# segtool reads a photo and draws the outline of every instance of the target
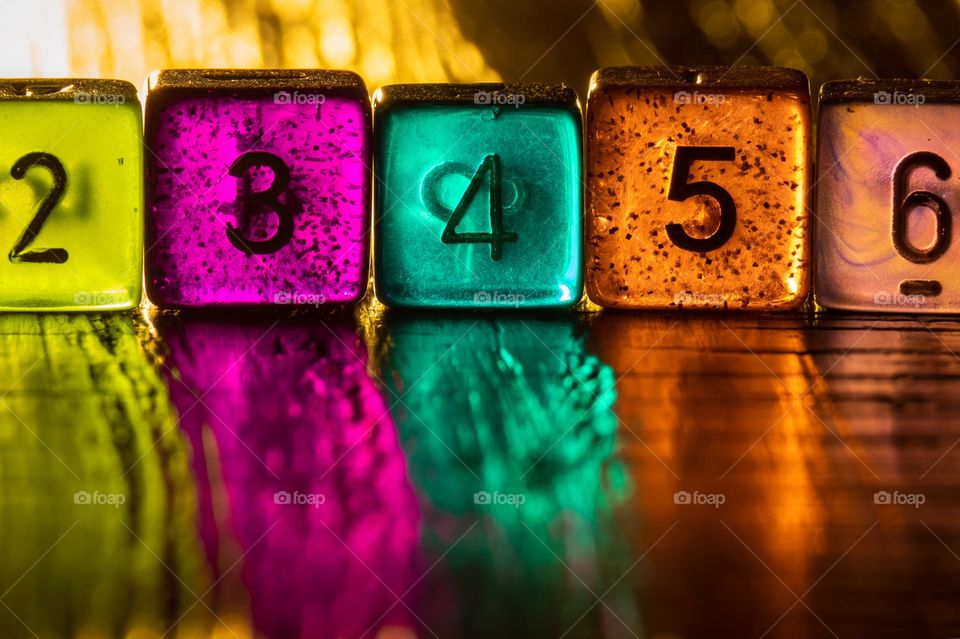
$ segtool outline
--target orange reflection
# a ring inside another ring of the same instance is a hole
[[[818,476],[834,464],[824,443],[824,427],[811,410],[819,399],[805,395],[817,378],[800,320],[688,317],[680,323],[668,316],[632,316],[606,312],[591,324],[592,347],[616,371],[618,404],[623,450],[638,494],[632,508],[646,524],[642,538],[634,538],[638,555],[653,546],[649,556],[655,577],[646,606],[661,610],[651,628],[652,634],[669,631],[687,636],[760,636],[795,600],[821,576],[829,506],[823,502]],[[773,636],[808,636],[820,626],[811,615],[790,613]]]

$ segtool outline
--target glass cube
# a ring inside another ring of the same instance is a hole
[[[591,299],[602,306],[635,309],[669,309],[673,308],[765,310],[792,309],[804,304],[809,290],[808,192],[810,185],[810,110],[808,80],[801,71],[773,68],[708,67],[642,68],[626,67],[599,70],[592,81],[587,114],[587,290]]]
[[[816,300],[824,307],[843,310],[909,313],[960,312],[960,277],[956,277],[960,251],[953,241],[954,211],[960,211],[960,191],[955,184],[960,167],[956,149],[960,141],[960,82],[859,80],[828,83],[822,87],[820,104],[816,260]]]
[[[375,96],[375,128],[377,136],[374,254],[375,290],[379,300],[391,307],[470,309],[568,307],[580,301],[582,289],[582,197],[581,118],[576,93],[563,85],[442,85],[398,85],[381,88]]]
[[[146,281],[149,298],[157,305],[179,307],[282,305],[316,305],[353,302],[364,295],[368,278],[370,187],[370,101],[363,81],[354,73],[333,71],[171,70],[156,73],[148,79],[145,143],[150,152],[147,161],[148,217]]]
[[[140,107],[135,87],[124,81],[72,79],[0,79],[0,257],[0,310],[51,311],[131,309],[139,304],[142,291],[143,236],[143,169]]]

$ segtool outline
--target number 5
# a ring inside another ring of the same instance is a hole
[[[681,202],[696,196],[708,196],[716,200],[720,208],[720,222],[716,231],[708,238],[694,238],[687,234],[680,223],[667,224],[666,231],[669,238],[680,249],[696,252],[707,252],[717,250],[730,240],[736,228],[736,207],[731,195],[722,187],[712,181],[687,182],[693,161],[735,161],[736,155],[734,147],[713,147],[677,146],[668,195],[668,200]]]

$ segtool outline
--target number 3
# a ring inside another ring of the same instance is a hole
[[[235,247],[248,255],[273,253],[284,247],[292,238],[294,231],[294,219],[292,213],[277,198],[288,188],[290,176],[289,167],[281,158],[269,152],[254,151],[245,153],[236,159],[229,169],[229,175],[239,178],[244,176],[252,166],[265,166],[273,171],[273,181],[266,190],[250,193],[243,203],[243,212],[248,218],[257,212],[258,207],[266,207],[274,212],[278,220],[278,226],[274,235],[269,239],[258,241],[245,238],[237,227],[228,224],[227,231],[228,239]]]
[[[735,149],[731,147],[711,147],[677,146],[668,195],[668,200],[681,202],[696,196],[710,196],[720,205],[720,222],[716,231],[708,238],[694,238],[687,234],[681,224],[673,223],[666,225],[666,231],[669,238],[680,249],[696,252],[707,252],[719,249],[732,237],[736,227],[736,206],[729,192],[712,181],[687,182],[693,162],[697,160],[706,161],[734,161],[736,157]]]

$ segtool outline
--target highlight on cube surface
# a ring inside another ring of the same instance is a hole
[[[374,254],[375,289],[378,299],[389,306],[421,308],[568,308],[581,299],[582,275],[581,115],[575,91],[562,85],[443,85],[396,85],[380,88],[375,95],[376,175]]]
[[[960,309],[960,280],[957,276],[958,253],[953,241],[953,213],[960,209],[960,191],[955,184],[960,165],[956,152],[960,136],[960,82],[858,80],[827,83],[822,89],[820,105],[816,300],[826,308],[878,312],[917,313],[954,312]]]
[[[50,79],[0,79],[0,236],[5,244],[0,248],[0,310],[89,310],[130,309],[141,300],[143,245],[143,167],[140,106],[134,86],[122,80]]]
[[[697,67],[625,67],[600,70],[593,76],[587,111],[587,289],[591,299],[602,306],[634,309],[715,308],[770,310],[798,308],[806,299],[809,287],[808,191],[810,187],[809,85],[803,72],[779,68]]]
[[[349,72],[304,70],[168,70],[153,74],[147,84],[145,143],[152,151],[147,164],[149,207],[147,267],[147,294],[156,305],[178,307],[284,305],[312,305],[353,302],[366,291],[369,255],[370,157],[371,130],[369,96],[361,77]]]

